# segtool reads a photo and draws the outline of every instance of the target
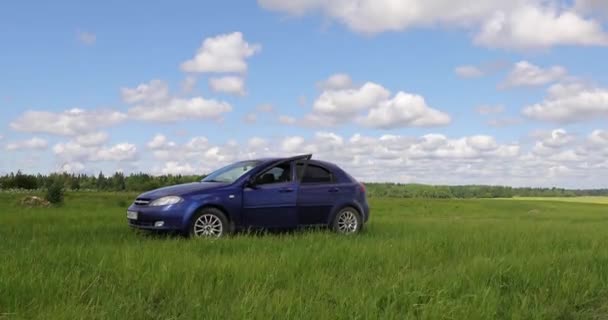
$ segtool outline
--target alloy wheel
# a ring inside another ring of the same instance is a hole
[[[337,227],[338,231],[342,233],[353,233],[357,231],[358,223],[358,221],[356,215],[351,211],[347,210],[340,213],[339,218],[338,216]]]
[[[216,238],[221,236],[223,232],[223,224],[219,217],[215,215],[211,214],[203,214],[195,221],[194,226],[194,235],[198,237],[207,237],[211,238],[214,237]]]

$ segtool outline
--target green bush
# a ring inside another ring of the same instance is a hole
[[[53,183],[47,188],[47,191],[45,197],[46,200],[53,204],[59,204],[63,203],[64,197],[64,187],[62,183],[58,181],[57,181]]]

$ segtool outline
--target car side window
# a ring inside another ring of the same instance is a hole
[[[310,164],[306,166],[306,171],[303,176],[302,175],[302,170],[304,170],[304,163],[297,163],[298,178],[299,177],[302,176],[301,184],[302,183],[310,183],[310,184],[314,183],[318,184],[319,183],[333,183],[333,176],[330,171],[326,169],[316,165]]]
[[[261,174],[256,177],[255,183],[258,185],[262,185],[276,183],[281,183],[288,182],[292,180],[291,173],[291,167],[290,163],[282,163],[265,171]]]

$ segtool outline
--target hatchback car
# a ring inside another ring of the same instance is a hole
[[[202,237],[220,237],[231,233],[238,229],[257,228],[291,228],[301,226],[327,226],[339,233],[350,234],[359,232],[368,220],[370,213],[366,198],[364,185],[335,165],[324,161],[312,160],[310,154],[286,158],[272,158],[240,161],[229,165],[211,173],[199,182],[177,185],[153,190],[139,195],[127,211],[127,219],[131,227],[150,230],[173,230],[182,232],[187,235]]]

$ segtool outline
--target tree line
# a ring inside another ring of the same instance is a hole
[[[58,173],[31,175],[19,172],[0,175],[0,189],[6,190],[11,189],[23,189],[28,190],[47,189],[53,185],[62,186],[65,190],[116,191],[135,191],[139,192],[176,184],[200,181],[205,175],[152,175],[145,173],[134,173],[127,175],[119,172],[106,176],[101,172],[97,175]],[[563,197],[586,196],[608,196],[608,189],[575,189],[553,188],[517,188],[505,186],[472,185],[452,186],[445,186],[414,184],[384,183],[366,183],[367,196],[375,197],[424,198],[500,198],[523,197]]]
[[[27,190],[44,189],[48,188],[54,184],[62,185],[65,189],[75,191],[79,190],[102,191],[144,191],[171,185],[199,181],[205,176],[201,175],[164,175],[156,176],[145,173],[135,173],[127,175],[119,172],[106,176],[101,171],[98,175],[55,173],[46,175],[38,174],[36,175],[26,174],[19,171],[16,173],[11,173],[0,176],[0,189],[23,189]]]
[[[477,185],[446,186],[414,184],[382,183],[370,183],[366,185],[368,196],[373,197],[423,198],[443,198],[447,199],[452,198],[501,198],[524,197],[565,197],[588,196],[608,196],[608,189],[583,189],[547,188],[542,188],[520,187]]]

